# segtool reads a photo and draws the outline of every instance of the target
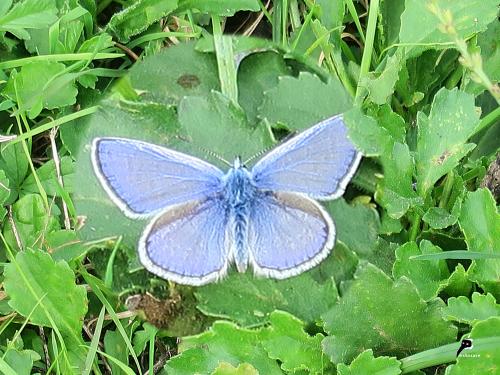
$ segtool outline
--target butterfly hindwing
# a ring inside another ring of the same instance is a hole
[[[143,265],[151,272],[159,276],[179,283],[193,285],[202,285],[221,278],[227,271],[230,245],[227,233],[227,214],[222,201],[216,198],[199,201],[193,201],[173,207],[157,215],[146,228],[139,242],[139,257]]]
[[[334,243],[335,237],[335,228],[329,216],[319,204],[306,196],[294,193],[288,193],[268,192],[255,202],[249,218],[248,239],[248,246],[250,253],[250,262],[256,274],[281,279],[296,275],[316,265],[327,256]]]
[[[111,198],[127,216],[132,217],[151,216],[168,206],[192,200],[204,198],[221,188],[222,171],[212,165],[197,158],[185,154],[148,143],[135,140],[119,138],[97,138],[93,140],[92,151],[92,160],[94,169],[101,183]]]

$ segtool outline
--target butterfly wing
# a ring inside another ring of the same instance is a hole
[[[168,209],[156,216],[146,228],[139,242],[139,259],[146,269],[159,276],[179,283],[198,286],[214,281],[224,276],[227,271],[230,245],[227,234],[227,226],[228,216],[222,200],[215,198],[184,203]]]
[[[115,204],[128,216],[134,218],[153,215],[168,206],[205,197],[220,189],[223,173],[216,167],[197,158],[175,151],[141,141],[121,138],[95,138],[92,145],[92,162],[95,172],[106,191]]]
[[[251,264],[255,274],[270,277],[281,279],[296,275],[309,269],[321,262],[328,254],[334,244],[335,236],[335,227],[330,217],[318,203],[304,195],[294,193],[278,192],[263,193],[261,198],[256,200],[252,208],[248,228],[248,244]]]
[[[261,189],[303,193],[317,199],[335,199],[342,195],[349,181],[357,169],[361,156],[347,136],[347,129],[341,117],[335,116],[324,121],[303,132],[290,140],[277,147],[265,156],[253,167],[252,172],[256,186]]]

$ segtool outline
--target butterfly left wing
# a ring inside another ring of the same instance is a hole
[[[274,149],[260,160],[256,164],[252,169],[253,178],[258,189],[294,192],[302,193],[317,199],[335,199],[342,195],[349,181],[354,174],[360,161],[361,155],[348,138],[347,129],[340,115],[325,120],[296,136]]]
[[[230,243],[227,234],[227,213],[221,199],[215,198],[201,201],[193,201],[173,207],[157,215],[145,229],[139,243],[139,258],[142,264],[151,272],[163,278],[182,284],[198,286],[214,281],[224,276],[228,269]]]
[[[216,167],[202,160],[186,154],[148,143],[136,140],[123,138],[106,137],[94,139],[92,146],[92,164],[100,182],[114,203],[128,216],[133,218],[153,216],[167,207],[192,200],[201,199],[211,195],[220,189],[223,173]]]
[[[300,194],[280,192],[262,192],[262,197],[256,199],[251,211],[248,223],[248,240],[249,258],[255,274],[280,279],[285,278],[299,274],[313,267],[326,258],[334,244],[335,238],[335,227],[330,217],[320,205],[312,199]]]

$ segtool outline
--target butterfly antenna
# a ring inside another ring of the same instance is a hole
[[[261,156],[265,154],[271,150],[272,149],[286,142],[293,137],[299,133],[297,131],[293,131],[288,134],[276,144],[271,145],[258,152],[245,161],[244,164],[246,165],[256,158]],[[274,137],[273,135],[273,140],[276,141]]]
[[[198,149],[204,153],[220,161],[230,167],[234,166],[233,165],[218,154],[211,150],[205,148],[201,146],[197,146]],[[184,142],[189,143],[192,141],[188,138],[183,136],[178,136],[178,140],[179,139]]]
[[[215,152],[211,150],[199,146],[199,149],[208,155],[222,162],[228,166],[232,168],[233,164],[224,159],[224,158]]]

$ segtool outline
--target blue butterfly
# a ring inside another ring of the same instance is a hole
[[[138,247],[140,262],[152,273],[178,283],[199,286],[222,278],[227,272],[229,265],[234,262],[239,272],[245,272],[249,264],[256,275],[281,279],[299,274],[313,267],[327,257],[335,242],[335,227],[331,218],[321,205],[313,199],[330,200],[340,197],[357,169],[361,156],[347,136],[347,129],[340,115],[321,122],[273,149],[248,170],[238,157],[227,173],[204,161],[180,152],[137,140],[107,137],[93,139],[92,148],[92,164],[100,182],[114,203],[130,218],[153,217],[141,236]]]

